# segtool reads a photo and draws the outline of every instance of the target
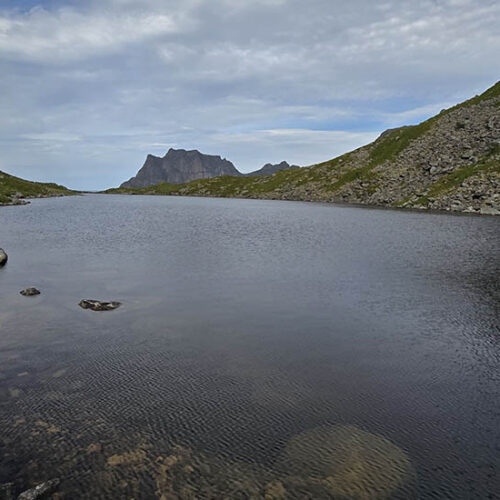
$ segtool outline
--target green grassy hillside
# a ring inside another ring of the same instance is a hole
[[[42,183],[27,181],[0,171],[0,205],[22,204],[25,197],[26,198],[50,197],[76,194],[76,192],[59,185],[52,183]]]

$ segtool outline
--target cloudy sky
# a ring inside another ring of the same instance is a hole
[[[498,60],[500,52],[500,2],[496,0],[14,0],[0,0],[0,169],[31,180],[55,181],[77,189],[98,189],[117,185],[138,171],[147,153],[163,155],[169,147],[194,149],[228,158],[242,171],[252,171],[267,162],[286,160],[303,166],[322,161],[369,142],[387,128],[421,121],[442,109],[482,91],[500,79]]]

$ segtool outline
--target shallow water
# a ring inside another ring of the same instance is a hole
[[[500,442],[499,219],[269,201],[162,197],[88,195],[80,197],[36,200],[29,206],[0,208],[0,245],[9,253],[9,263],[0,272],[0,483],[13,482],[16,492],[53,477],[61,477],[60,498],[355,498],[435,498],[494,499],[500,490]],[[112,312],[95,312],[78,308],[81,298],[122,301],[124,306]],[[41,296],[24,298],[18,292],[29,285],[41,288]]]

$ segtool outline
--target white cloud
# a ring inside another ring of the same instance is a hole
[[[136,13],[100,11],[80,11],[73,8],[62,8],[54,12],[37,6],[26,13],[4,13],[0,20],[0,50],[9,55],[38,61],[57,62],[65,62],[93,55],[112,52],[127,44],[141,42],[153,37],[177,32],[185,28],[182,16],[177,16],[166,13]]]
[[[72,186],[90,188],[117,184],[135,172],[148,152],[162,155],[169,146],[193,148],[227,157],[244,170],[256,169],[264,163],[284,160],[309,165],[364,144],[385,128],[422,120],[445,107],[477,93],[499,78],[494,62],[500,52],[500,4],[495,0],[386,0],[382,3],[365,0],[252,0],[86,0],[68,7],[40,0],[40,6],[30,10],[0,8],[0,125],[3,168],[11,172],[57,176]]]

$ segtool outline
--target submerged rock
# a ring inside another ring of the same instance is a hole
[[[122,304],[116,301],[108,302],[102,302],[97,300],[89,299],[84,299],[79,302],[79,306],[85,309],[90,309],[94,311],[108,311],[116,309]]]
[[[38,295],[41,293],[37,288],[33,287],[28,287],[21,291],[20,292],[21,295],[26,296],[33,296]]]
[[[14,483],[7,483],[3,484],[0,484],[0,498],[3,500],[14,500]]]
[[[60,480],[56,478],[38,485],[34,488],[33,488],[22,493],[18,496],[18,500],[37,500],[43,498],[47,495],[52,493],[56,490],[60,483]]]
[[[0,249],[0,267],[2,267],[7,263],[8,257],[7,253],[1,248]]]
[[[329,492],[329,498],[348,498],[354,500],[368,500],[376,498],[416,498],[415,487],[416,474],[408,455],[400,448],[383,436],[370,433],[351,425],[340,425],[336,426],[321,426],[306,431],[295,436],[289,441],[283,454],[276,464],[296,487],[301,482],[309,489],[315,485],[320,486]]]

